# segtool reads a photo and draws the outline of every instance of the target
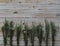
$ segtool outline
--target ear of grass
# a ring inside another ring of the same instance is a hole
[[[5,18],[5,21],[3,27],[0,29],[2,29],[3,37],[4,46],[8,45],[7,44],[8,33],[9,29],[9,24],[7,20]]]
[[[10,46],[13,46],[12,42],[13,44],[13,39],[12,41],[13,37],[14,31],[13,27],[14,29],[14,24],[12,20],[9,25],[9,29],[10,37]]]
[[[39,46],[42,46],[42,42],[43,36],[43,27],[40,23],[37,27],[37,35],[39,42]]]
[[[31,46],[34,46],[34,42],[35,34],[35,29],[36,29],[34,24],[32,22],[32,28],[30,32],[30,36]]]
[[[55,46],[55,41],[56,31],[56,27],[54,23],[52,22],[49,24],[51,25],[51,29],[52,39],[52,46]]]
[[[16,38],[17,42],[17,46],[19,46],[20,37],[21,31],[21,26],[16,26],[16,36],[17,40]]]
[[[22,29],[24,40],[25,46],[28,46],[28,41],[27,30],[27,26],[24,22],[23,25],[25,27],[21,27],[24,29]]]
[[[45,35],[46,39],[46,46],[48,46],[48,45],[49,33],[50,28],[49,23],[46,19],[45,21],[45,25],[46,37]]]

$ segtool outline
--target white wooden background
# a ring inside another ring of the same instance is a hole
[[[25,21],[26,23],[31,24],[32,21],[34,21],[36,25],[37,24],[40,22],[44,25],[44,20],[46,17],[48,21],[53,21],[56,25],[57,26],[59,27],[59,30],[57,30],[56,42],[55,46],[60,46],[60,7],[60,3],[50,3],[38,4],[24,3],[18,4],[20,3],[13,4],[15,3],[10,3],[6,4],[4,3],[2,4],[1,2],[0,7],[0,27],[2,26],[5,19],[6,18],[8,18],[6,19],[10,21],[13,20],[15,24],[18,23],[22,22],[20,21]],[[3,46],[3,39],[1,31],[0,34],[0,46]],[[20,45],[24,46],[23,38],[21,38],[20,41]],[[35,46],[38,46],[38,40],[39,39],[35,38]],[[13,39],[14,41],[13,42],[14,46],[16,45],[15,36]],[[50,43],[49,41],[49,46],[51,46],[51,39],[49,39]],[[43,46],[46,46],[44,44],[46,43],[43,41]],[[17,11],[17,14],[14,14],[15,11]],[[29,43],[30,45],[30,40]],[[57,15],[58,13],[59,15]],[[36,19],[36,17],[37,17],[37,18]],[[0,29],[0,30],[1,30],[2,29]],[[7,44],[7,46],[8,46],[8,45]]]

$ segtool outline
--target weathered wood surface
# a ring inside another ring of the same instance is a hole
[[[60,29],[60,26],[60,3],[52,3],[38,4],[24,3],[20,4],[16,3],[18,4],[11,3],[7,3],[9,4],[0,4],[0,28],[2,26],[5,19],[5,16],[10,22],[12,20],[16,23],[14,24],[19,23],[22,21],[20,20],[27,22],[29,25],[32,21],[36,22],[36,25],[38,22],[42,22],[40,23],[44,24],[44,19],[47,18],[50,22],[50,20],[54,22],[56,25],[57,26],[59,26]],[[57,30],[56,43],[55,45],[58,46],[60,46],[60,30],[59,28],[59,30]],[[0,35],[0,46],[3,46],[3,37],[1,32]],[[20,45],[24,46],[24,42],[22,37],[20,40]],[[39,39],[35,38],[35,46],[38,46],[38,40]],[[14,39],[16,39],[14,36],[13,40],[14,38],[13,45],[15,46],[16,44],[16,40]],[[49,45],[51,45],[51,39],[49,42]],[[15,11],[19,12],[16,14],[14,14]],[[44,40],[43,42],[43,46],[45,44]],[[30,42],[29,40],[29,45],[31,45]],[[55,14],[59,14],[58,16]],[[43,16],[43,17],[42,18],[42,16]],[[37,18],[36,19],[36,17],[37,17]],[[7,46],[8,46],[8,45],[7,44]]]

